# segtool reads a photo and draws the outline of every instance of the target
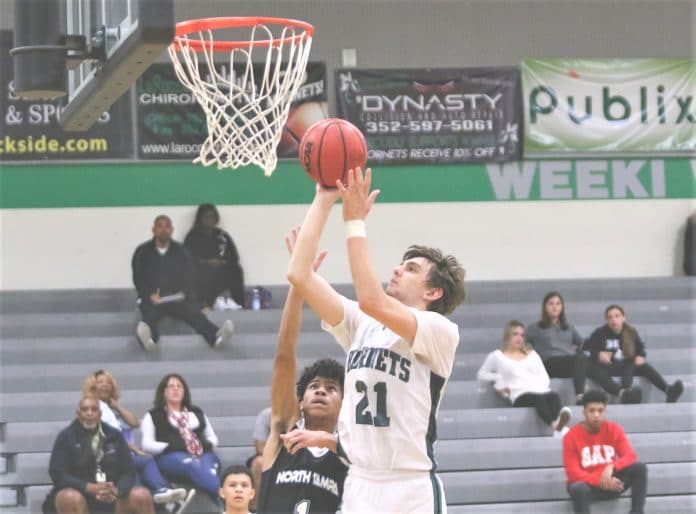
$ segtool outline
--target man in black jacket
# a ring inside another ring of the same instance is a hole
[[[134,512],[138,514],[154,514],[154,505],[150,493],[145,487],[135,486],[136,470],[127,444],[119,431],[100,421],[101,413],[96,397],[85,396],[79,402],[76,419],[57,436],[50,458],[49,473],[54,486],[43,505],[43,513],[73,514]]]
[[[138,324],[136,332],[140,342],[146,350],[154,350],[159,339],[158,325],[161,318],[166,315],[182,320],[203,336],[210,346],[216,347],[230,339],[233,329],[233,323],[228,319],[220,329],[198,309],[193,290],[193,265],[187,250],[182,245],[171,238],[173,231],[171,219],[163,214],[155,218],[152,230],[154,238],[137,247],[132,259],[133,279],[138,295],[138,302],[142,315],[142,321]]]

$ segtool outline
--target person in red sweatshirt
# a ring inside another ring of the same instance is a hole
[[[567,488],[572,500],[575,513],[590,514],[590,505],[593,500],[603,500],[615,498],[627,489],[631,487],[631,514],[643,513],[647,487],[647,469],[645,464],[639,462],[621,426],[605,419],[607,397],[602,391],[587,391],[583,397],[583,407],[584,421],[573,427],[563,438],[563,458],[567,481]]]

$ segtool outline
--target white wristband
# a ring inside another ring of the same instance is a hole
[[[345,221],[346,239],[356,237],[366,238],[366,225],[363,219],[354,219]]]

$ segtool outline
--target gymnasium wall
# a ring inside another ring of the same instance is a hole
[[[608,160],[515,163],[505,166],[398,167],[375,170],[383,193],[368,221],[368,233],[379,273],[385,277],[411,241],[440,246],[462,259],[471,280],[488,280],[576,277],[663,276],[679,273],[680,236],[684,221],[694,208],[696,160],[641,157],[640,172],[632,178],[625,171],[632,161],[611,155]],[[286,258],[282,237],[286,230],[301,220],[313,188],[294,163],[287,162],[268,180],[257,168],[225,173],[184,163],[69,164],[61,163],[3,166],[0,175],[1,269],[0,286],[3,290],[130,287],[130,259],[134,246],[148,238],[153,216],[163,211],[172,217],[180,239],[192,222],[195,204],[210,200],[220,205],[223,223],[239,246],[249,283],[276,284],[284,281]],[[693,1],[586,0],[394,1],[182,1],[175,0],[177,20],[208,16],[262,14],[306,19],[318,27],[311,58],[328,62],[329,73],[340,64],[342,48],[356,48],[359,67],[422,67],[514,65],[527,56],[608,57],[686,57],[695,55],[696,8]],[[331,219],[323,243],[332,253],[323,270],[330,281],[347,282],[349,277],[339,208]],[[594,169],[600,180],[587,185],[588,169]],[[11,5],[0,23],[11,27]]]

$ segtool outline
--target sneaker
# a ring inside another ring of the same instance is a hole
[[[136,334],[139,341],[143,348],[147,351],[152,351],[157,348],[157,344],[152,338],[151,330],[148,324],[142,321],[137,324],[136,330]]]
[[[642,399],[642,390],[636,387],[632,387],[625,390],[624,391],[620,398],[620,402],[623,404],[637,404],[641,403]]]
[[[174,508],[173,514],[182,514],[193,499],[196,493],[196,489],[190,489],[184,500],[176,503]]]
[[[227,311],[228,310],[234,310],[232,311],[241,310],[242,306],[237,303],[236,302],[233,298],[227,298],[225,301]]]
[[[578,406],[582,406],[583,404],[583,402],[584,394],[580,394],[576,395],[576,405]]]
[[[234,326],[232,320],[226,320],[221,327],[217,333],[217,337],[212,346],[216,348],[220,347],[223,343],[228,343],[230,340],[234,330]]]
[[[216,298],[216,299],[213,306],[213,309],[219,311],[226,310],[227,308],[227,303],[225,298],[221,296],[220,296]]]
[[[553,427],[555,432],[561,432],[565,428],[571,417],[572,413],[570,407],[563,407],[560,411],[557,420],[553,422]]]
[[[183,501],[186,497],[187,493],[186,489],[182,488],[170,489],[165,488],[152,495],[154,503],[158,504],[175,503]]]
[[[681,380],[677,380],[671,385],[667,388],[666,393],[666,400],[668,403],[672,403],[676,402],[683,392],[683,384]]]

